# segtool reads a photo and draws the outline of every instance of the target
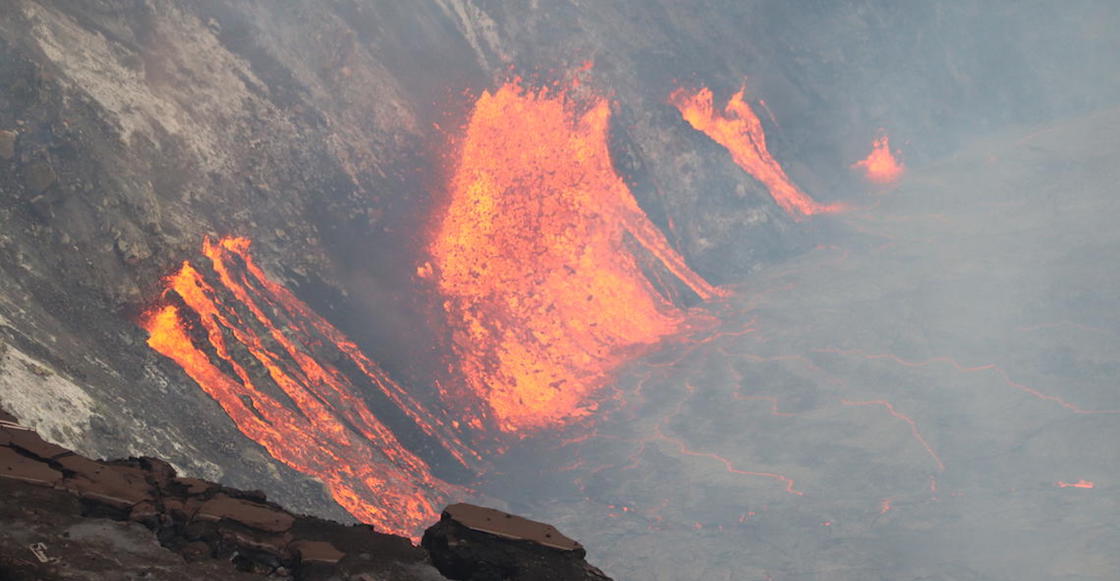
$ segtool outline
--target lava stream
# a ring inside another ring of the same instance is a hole
[[[577,104],[563,92],[523,89],[516,79],[480,96],[465,128],[445,210],[437,221],[429,247],[436,281],[453,335],[453,350],[464,379],[462,393],[445,390],[445,398],[462,408],[468,400],[483,402],[468,421],[493,425],[506,432],[519,433],[562,425],[593,411],[591,397],[620,363],[686,326],[687,314],[658,292],[640,266],[638,253],[645,251],[702,299],[725,295],[692,271],[645,214],[613,167],[607,141],[611,108],[604,97]]]
[[[932,458],[935,462],[939,471],[945,471],[945,466],[941,458],[934,449],[920,432],[916,423],[912,418],[902,413],[897,411],[893,404],[885,400],[861,401],[854,401],[843,399],[841,404],[851,406],[863,406],[876,405],[884,407],[890,415],[907,423],[910,427],[911,433],[915,440],[919,442]]]
[[[764,129],[759,118],[744,99],[745,86],[732,96],[722,111],[717,111],[713,103],[713,95],[711,89],[703,88],[693,92],[680,87],[670,95],[669,100],[680,112],[683,118],[693,127],[724,147],[730,152],[735,163],[765,186],[776,203],[792,216],[796,218],[809,215],[838,212],[844,208],[840,204],[825,205],[818,203],[792,183],[781,166],[768,151]]]
[[[326,484],[335,500],[355,517],[382,530],[414,537],[439,516],[436,508],[455,488],[433,477],[427,463],[404,446],[389,428],[371,412],[346,374],[311,354],[324,348],[322,337],[349,360],[380,390],[431,436],[443,435],[442,425],[361,353],[353,343],[283,287],[270,279],[252,262],[247,239],[225,238],[216,243],[206,239],[202,253],[210,259],[217,282],[187,261],[168,279],[163,304],[147,315],[141,323],[149,333],[148,345],[175,362],[205,391],[218,402],[244,434],[267,449],[274,458],[303,473],[317,477]],[[454,440],[445,443],[453,456],[460,457],[465,446]],[[265,373],[251,371],[259,366]]]

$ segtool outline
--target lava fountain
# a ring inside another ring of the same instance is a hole
[[[224,409],[242,433],[268,450],[273,457],[298,471],[322,479],[337,502],[358,519],[381,530],[414,537],[438,517],[438,508],[456,489],[434,477],[427,462],[408,449],[368,407],[355,384],[355,377],[372,386],[425,433],[444,444],[449,454],[465,464],[472,454],[440,419],[427,411],[359,350],[357,346],[284,287],[268,277],[252,260],[247,238],[225,238],[216,242],[206,239],[202,252],[211,262],[209,270],[184,262],[176,273],[167,278],[161,304],[141,320],[149,335],[148,346],[174,361]],[[344,364],[358,371],[348,374],[338,367]]]
[[[864,159],[853,164],[851,168],[860,171],[867,180],[873,183],[884,185],[895,183],[899,180],[905,171],[905,167],[896,159],[890,148],[888,137],[884,135],[873,142],[873,148],[870,154]]]
[[[595,410],[594,394],[618,365],[666,337],[686,329],[690,316],[655,289],[641,264],[650,256],[703,300],[725,294],[694,273],[643,211],[613,166],[608,147],[610,105],[604,97],[577,101],[563,91],[524,89],[516,79],[480,96],[467,122],[450,184],[447,204],[436,223],[428,248],[432,270],[452,332],[452,349],[463,378],[460,394],[444,389],[449,400],[481,402],[470,421],[517,435],[566,424]]]
[[[671,93],[668,101],[679,110],[683,118],[695,129],[703,133],[729,151],[735,163],[765,186],[776,203],[792,216],[798,218],[810,215],[839,212],[844,208],[839,204],[826,205],[818,203],[794,185],[781,166],[768,151],[764,129],[758,116],[744,99],[745,86],[732,96],[721,112],[714,107],[712,91],[706,87],[692,92],[681,87]]]

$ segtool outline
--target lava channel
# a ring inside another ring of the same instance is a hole
[[[480,402],[469,422],[494,426],[503,432],[525,435],[539,429],[564,425],[596,409],[592,396],[619,365],[662,339],[686,329],[689,315],[658,291],[642,267],[644,259],[664,268],[703,300],[725,295],[692,271],[643,211],[613,166],[608,147],[610,108],[606,98],[596,97],[578,103],[563,91],[524,89],[517,79],[479,97],[466,125],[449,188],[447,203],[436,220],[428,248],[434,275],[452,333],[452,349],[463,378],[457,390],[445,389],[446,398]]]
[[[206,239],[203,252],[212,265],[207,270],[186,262],[167,280],[161,303],[144,317],[141,325],[149,332],[148,346],[174,361],[224,409],[242,433],[268,450],[274,458],[325,483],[334,499],[356,518],[381,530],[414,538],[438,517],[438,507],[463,491],[434,477],[427,462],[408,449],[368,407],[352,379],[356,377],[373,386],[420,430],[443,444],[449,455],[467,464],[472,454],[447,428],[446,421],[432,415],[372,362],[350,340],[282,286],[269,278],[252,260],[247,238],[225,238],[216,242]],[[356,370],[348,374],[337,366]]]
[[[817,202],[794,185],[781,166],[768,151],[764,129],[758,116],[744,99],[745,86],[732,96],[721,112],[715,109],[712,90],[705,87],[692,92],[681,87],[671,93],[668,101],[679,110],[683,118],[695,129],[703,133],[729,151],[734,162],[766,187],[774,201],[790,215],[796,218],[817,214],[834,213],[844,210],[841,204],[824,205]]]

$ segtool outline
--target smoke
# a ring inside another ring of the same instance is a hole
[[[660,349],[616,371],[613,384],[586,399],[595,413],[513,444],[469,485],[535,518],[552,522],[590,547],[592,560],[620,579],[898,580],[903,579],[1106,579],[1120,567],[1114,503],[1120,402],[1111,386],[1120,339],[1109,193],[1120,82],[1113,59],[1120,15],[1107,4],[933,2],[911,6],[870,2],[620,3],[606,4],[440,3],[456,28],[410,61],[397,36],[363,38],[354,45],[390,49],[386,62],[418,120],[433,116],[438,129],[407,159],[452,174],[462,120],[440,118],[429,109],[459,109],[517,71],[546,86],[579,67],[589,94],[610,94],[612,161],[641,205],[702,275],[734,291],[732,297],[692,307],[721,321],[719,328],[665,339]],[[353,302],[389,337],[409,319],[391,299],[417,280],[366,272],[371,264],[423,262],[426,235],[369,237],[359,225],[332,237],[350,280],[376,280],[377,297],[356,287]],[[678,87],[712,87],[708,100],[737,103],[724,124],[749,114],[752,131],[736,130],[717,140],[667,96]],[[412,226],[442,207],[448,180],[402,178],[399,185],[433,189],[432,200],[387,201],[390,221]],[[383,346],[384,339],[365,343],[390,369],[437,364],[418,347]],[[378,17],[427,29],[434,15],[355,7],[349,15],[360,31]],[[483,348],[461,339],[439,362],[452,370]],[[442,63],[432,55],[459,42],[477,62]],[[435,88],[451,83],[468,92],[456,100]],[[454,320],[434,319],[433,337]],[[456,390],[454,370],[439,380]],[[318,221],[328,225],[339,217],[324,211]],[[486,300],[508,301],[500,288]]]
[[[666,6],[628,12],[655,36],[674,25],[673,42],[633,58],[637,73],[608,66],[627,57],[602,55],[596,65],[618,84],[623,109],[628,92],[648,98],[670,77],[723,85],[725,99],[745,75],[751,79],[748,99],[765,100],[774,113],[767,128],[771,150],[795,182],[816,198],[851,206],[845,215],[812,218],[813,248],[793,256],[767,254],[752,274],[728,276],[732,254],[713,279],[735,279],[733,299],[703,307],[723,320],[721,330],[666,342],[659,353],[631,363],[597,417],[562,433],[539,438],[500,459],[486,485],[486,491],[559,526],[591,546],[591,558],[619,579],[1109,579],[1120,566],[1114,502],[1120,401],[1114,388],[1120,332],[1112,221],[1117,91],[1115,65],[1106,61],[1118,39],[1103,26],[1118,16],[1104,4],[1068,6],[950,2],[903,8],[869,3],[787,3],[690,10]],[[649,201],[698,222],[727,209],[716,191],[702,190]],[[886,187],[868,182],[857,164],[882,143],[902,159],[909,170]],[[728,156],[727,152],[705,145],[704,156]],[[616,23],[601,12],[588,21]]]
[[[1120,405],[1114,386],[1120,335],[1114,289],[1119,274],[1108,258],[1118,241],[1111,221],[1114,146],[1108,146],[1120,115],[1113,111],[1052,124],[1045,133],[1012,130],[908,175],[898,187],[840,218],[850,233],[736,285],[735,300],[713,308],[725,318],[721,332],[687,339],[633,365],[618,383],[628,404],[606,411],[589,436],[579,432],[538,444],[543,461],[519,455],[505,471],[543,472],[541,482],[501,489],[594,547],[591,557],[622,579],[1107,579],[1119,566],[1112,548],[1120,538],[1113,521]]]

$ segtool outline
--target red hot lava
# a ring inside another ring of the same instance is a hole
[[[594,410],[591,395],[605,383],[611,371],[635,353],[684,328],[687,315],[656,290],[639,265],[638,252],[648,253],[704,300],[724,294],[695,274],[646,215],[614,168],[608,151],[609,103],[602,97],[578,104],[564,92],[523,89],[517,79],[479,97],[467,123],[449,189],[449,199],[429,245],[434,274],[453,333],[453,349],[464,377],[465,393],[444,393],[461,405],[464,399],[484,402],[481,418],[473,418],[473,423],[492,423],[505,432],[521,433],[563,425]]]
[[[817,214],[838,212],[843,209],[840,204],[826,205],[818,203],[792,183],[779,163],[775,160],[767,149],[765,131],[758,116],[744,99],[745,86],[732,96],[721,112],[714,107],[712,91],[706,87],[693,92],[680,88],[671,93],[668,101],[680,111],[682,116],[690,125],[727,149],[738,166],[765,185],[774,201],[788,213],[796,218]]]
[[[897,182],[905,172],[905,168],[895,157],[890,150],[889,139],[886,135],[874,140],[872,152],[864,159],[855,163],[850,167],[860,171],[867,180],[873,183],[884,185]]]
[[[349,376],[315,354],[327,349],[335,350],[430,436],[438,436],[451,453],[465,463],[469,452],[438,419],[430,415],[397,384],[359,351],[358,347],[285,288],[268,277],[252,260],[247,238],[225,238],[216,242],[206,239],[203,249],[213,275],[185,261],[177,272],[166,279],[164,303],[146,316],[141,324],[149,333],[148,345],[175,362],[208,394],[216,400],[244,434],[267,449],[274,458],[301,472],[322,479],[336,501],[358,519],[386,531],[414,537],[439,516],[437,508],[454,488],[433,477],[427,463],[401,444],[393,432],[369,410]]]

